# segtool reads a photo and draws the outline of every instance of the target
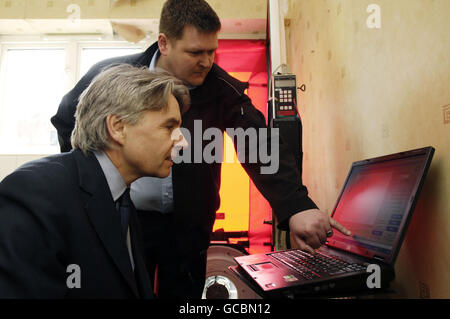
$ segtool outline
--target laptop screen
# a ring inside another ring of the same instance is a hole
[[[336,231],[332,237],[328,239],[328,245],[370,258],[377,256],[385,260],[391,257],[408,217],[411,206],[424,172],[427,161],[427,151],[418,155],[415,153],[403,158],[392,158],[384,160],[365,161],[357,162],[353,164],[333,213],[333,218],[352,231],[353,237],[346,236]]]

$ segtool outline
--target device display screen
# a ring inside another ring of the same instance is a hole
[[[275,82],[275,86],[278,87],[295,87],[296,85],[296,81],[292,79],[292,80],[287,79],[285,80],[276,80]]]
[[[386,257],[390,255],[399,230],[403,224],[413,195],[423,168],[423,156],[413,156],[413,157],[353,167],[339,201],[332,217],[352,232],[353,236],[349,237],[335,231],[333,236],[328,241],[329,245],[368,257],[379,256]]]

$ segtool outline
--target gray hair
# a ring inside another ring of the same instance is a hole
[[[189,92],[186,86],[179,80],[165,72],[153,72],[145,67],[136,67],[125,63],[107,68],[95,77],[89,86],[80,96],[75,115],[76,120],[74,129],[71,136],[71,142],[73,149],[78,148],[84,152],[108,149],[110,141],[106,123],[107,116],[114,114],[126,123],[133,125],[137,123],[143,111],[150,110],[161,110],[167,107],[170,94],[175,97],[180,107],[180,112],[184,113],[189,107]]]

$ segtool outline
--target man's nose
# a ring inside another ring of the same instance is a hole
[[[209,68],[212,64],[214,59],[214,55],[209,53],[204,53],[200,58],[199,65],[205,68]]]

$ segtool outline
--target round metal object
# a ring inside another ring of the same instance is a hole
[[[223,245],[213,245],[209,247],[207,254],[207,261],[206,280],[202,298],[205,299],[260,299],[260,297],[250,288],[245,284],[233,273],[227,268],[230,266],[237,266],[233,258],[236,257],[246,255],[242,251],[232,247]]]

